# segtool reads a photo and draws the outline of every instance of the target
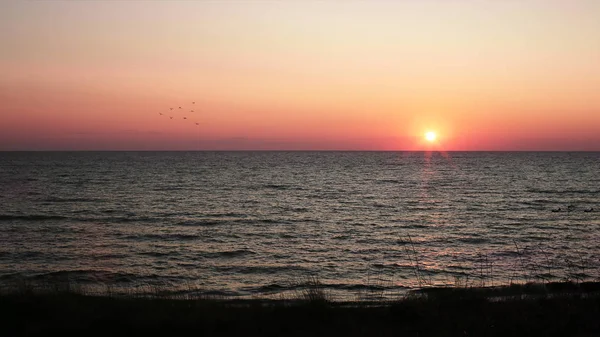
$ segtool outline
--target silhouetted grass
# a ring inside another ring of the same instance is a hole
[[[298,294],[296,300],[301,300],[314,305],[320,305],[328,303],[331,300],[329,295],[317,276],[310,276],[307,280],[303,285],[304,286],[299,295]]]
[[[240,300],[201,298],[171,298],[157,293],[155,297],[85,295],[72,291],[33,288],[28,284],[23,284],[24,288],[17,291],[3,293],[0,297],[0,336],[37,336],[60,335],[113,336],[117,335],[164,336],[198,335],[207,336],[600,336],[600,283],[558,283],[519,285],[495,288],[434,288],[412,293],[399,300],[383,305],[361,302],[328,302],[317,278],[312,280],[312,288],[300,294],[295,301]]]
[[[356,299],[360,301],[342,302],[332,300],[325,284],[315,275],[298,282],[295,294],[277,299],[237,299],[211,293],[190,284],[181,293],[170,292],[168,287],[150,285],[134,289],[122,289],[109,285],[102,288],[91,288],[71,282],[68,277],[35,282],[27,278],[16,279],[0,287],[0,336],[90,335],[95,336],[133,335],[272,336],[498,336],[600,336],[600,282],[543,282],[492,286],[487,282],[492,272],[487,256],[481,252],[478,257],[481,264],[471,281],[456,281],[454,287],[434,287],[422,276],[423,287],[407,293],[393,301],[382,295],[386,286],[379,276],[368,282],[370,293]],[[412,260],[418,267],[418,255],[412,244]],[[526,265],[525,258],[519,258],[519,263]]]
[[[513,275],[505,282],[494,275],[494,264],[487,253],[478,250],[472,274],[456,275],[445,287],[436,286],[425,270],[412,237],[404,241],[405,253],[419,288],[392,298],[385,290],[394,288],[394,279],[386,280],[381,274],[373,277],[368,273],[366,286],[358,289],[355,301],[340,301],[335,299],[318,276],[311,276],[291,286],[296,291],[274,298],[239,299],[208,291],[190,283],[182,290],[174,292],[168,286],[148,285],[136,288],[123,288],[110,284],[101,287],[74,283],[67,276],[51,280],[15,279],[0,284],[0,336],[92,335],[101,336],[125,335],[282,336],[551,336],[600,336],[600,282],[592,276],[597,268],[581,255],[576,261],[565,259],[562,277],[556,274],[556,268],[542,247],[520,246],[515,242]],[[540,261],[532,259],[533,251],[545,258]]]

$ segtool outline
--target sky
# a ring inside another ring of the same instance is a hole
[[[0,10],[0,150],[438,150],[443,151],[600,150],[600,1],[526,0],[276,1],[38,1],[2,0]],[[435,142],[425,141],[425,132],[436,132]]]

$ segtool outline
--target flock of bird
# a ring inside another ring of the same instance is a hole
[[[169,117],[170,120],[173,120],[175,116],[174,117],[174,113],[180,111],[178,110],[184,111],[183,107],[179,105],[177,109],[173,108],[174,107],[169,108],[170,114],[168,115],[164,114],[166,113],[159,112],[159,115],[162,116]],[[184,120],[188,120],[187,116],[182,116],[183,121]],[[199,122],[195,121],[194,122],[196,126],[200,126]],[[196,110],[192,109],[188,111],[191,113],[194,113],[195,111]],[[193,104],[191,105],[195,106],[196,101],[194,101],[190,103]]]

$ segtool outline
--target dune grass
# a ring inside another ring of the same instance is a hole
[[[598,283],[580,284],[555,284],[550,292],[547,285],[537,284],[499,288],[492,291],[488,288],[441,288],[412,293],[396,301],[382,304],[359,302],[330,302],[318,286],[318,280],[314,280],[313,288],[294,300],[224,300],[216,298],[172,298],[157,294],[153,297],[96,295],[82,294],[67,288],[41,291],[28,288],[0,294],[0,336],[22,336],[73,335],[112,336],[116,335],[163,336],[194,335],[213,336],[600,336],[600,287]]]
[[[278,297],[236,298],[205,291],[192,284],[182,291],[174,292],[167,287],[149,285],[134,289],[108,284],[103,287],[74,283],[67,276],[51,280],[37,280],[22,278],[0,283],[0,336],[84,335],[89,336],[171,336],[190,335],[213,336],[594,336],[600,336],[600,281],[588,276],[596,272],[593,265],[587,265],[582,259],[579,264],[569,264],[562,277],[550,277],[550,260],[542,263],[530,259],[526,247],[515,246],[515,271],[521,271],[505,283],[494,276],[494,266],[485,253],[478,253],[479,266],[474,273],[454,278],[453,283],[437,287],[424,271],[412,238],[408,237],[405,248],[418,288],[392,297],[383,292],[390,287],[379,277],[367,278],[367,287],[358,290],[354,300],[341,301],[332,296],[327,285],[316,275],[308,276],[293,285],[294,291]]]

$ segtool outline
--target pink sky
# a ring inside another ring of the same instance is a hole
[[[585,150],[600,150],[600,1],[517,1],[425,0],[349,2],[329,1],[241,2],[169,1],[31,1],[5,0],[0,5],[0,150],[246,150],[250,149],[329,150]],[[424,143],[423,134],[431,129],[439,134],[435,145]],[[168,110],[180,106],[187,112]]]

